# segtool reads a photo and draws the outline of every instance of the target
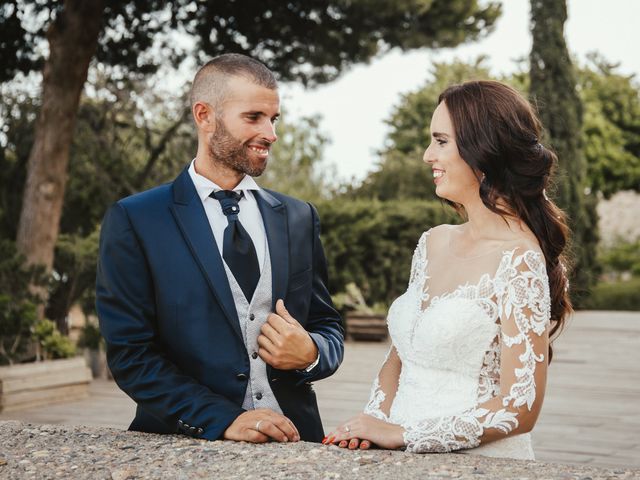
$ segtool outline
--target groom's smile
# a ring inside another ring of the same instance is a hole
[[[230,162],[232,167],[238,171],[253,176],[260,176],[266,167],[271,146],[277,139],[276,124],[280,116],[280,106],[278,91],[263,87],[241,76],[236,76],[228,84],[228,95],[216,114],[216,130],[211,139],[212,148],[214,142],[226,144],[230,151],[224,152],[213,152],[216,159],[226,163]],[[223,157],[215,153],[227,153]],[[231,148],[234,143],[236,148]]]

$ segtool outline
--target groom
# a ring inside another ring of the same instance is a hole
[[[264,172],[272,144],[276,141],[275,124],[279,116],[279,98],[275,76],[261,63],[243,55],[227,54],[215,58],[198,71],[192,85],[191,106],[198,137],[197,156],[173,182],[121,200],[109,209],[102,224],[96,294],[101,331],[106,341],[109,366],[117,383],[138,405],[130,430],[160,433],[179,433],[211,440],[226,439],[248,442],[322,440],[323,431],[312,382],[332,375],[339,366],[343,355],[343,328],[327,290],[326,261],[319,237],[320,225],[316,210],[309,204],[259,187],[252,178]]]

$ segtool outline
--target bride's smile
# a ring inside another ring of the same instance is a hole
[[[446,105],[443,101],[434,112],[431,123],[431,141],[423,156],[424,162],[431,166],[437,195],[441,198],[460,204],[467,202],[474,198],[480,198],[477,194],[479,186],[479,177],[463,159],[460,155],[456,142],[454,128]]]

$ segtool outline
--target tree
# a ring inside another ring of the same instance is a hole
[[[84,99],[79,108],[76,131],[70,151],[69,174],[69,187],[66,191],[52,274],[47,290],[49,295],[45,310],[46,317],[56,321],[58,329],[65,334],[67,330],[66,318],[72,304],[80,300],[86,313],[93,312],[92,292],[95,282],[95,271],[99,232],[98,227],[107,207],[118,199],[150,186],[169,181],[175,177],[188,158],[184,155],[195,150],[195,135],[185,107],[185,95],[178,92],[172,92],[176,101],[169,101],[167,94],[156,89],[149,89],[149,83],[130,79],[123,81],[120,88],[105,75],[95,76],[92,81],[92,96]],[[0,120],[3,125],[4,144],[0,150],[0,239],[14,240],[29,149],[29,141],[33,136],[37,98],[30,97],[27,89],[16,86],[9,88],[5,85]]]
[[[403,96],[387,120],[390,130],[380,157],[379,169],[368,176],[361,186],[348,189],[348,202],[335,201],[321,210],[330,264],[339,266],[337,275],[332,275],[332,286],[340,290],[351,280],[361,286],[370,302],[389,301],[385,292],[396,292],[405,272],[402,268],[394,269],[387,263],[389,258],[403,258],[399,252],[384,246],[378,258],[365,258],[372,255],[361,248],[371,242],[368,235],[383,238],[390,234],[382,224],[392,219],[375,220],[380,212],[397,210],[403,212],[405,205],[415,205],[426,211],[435,197],[430,170],[422,164],[422,154],[428,142],[430,117],[435,109],[440,92],[450,85],[473,79],[492,78],[508,83],[524,93],[528,92],[530,82],[527,65],[522,63],[516,72],[506,77],[497,77],[489,72],[482,57],[468,64],[457,61],[435,64],[430,77],[422,87]],[[611,194],[622,188],[636,188],[640,183],[638,145],[640,145],[639,110],[640,87],[633,82],[633,78],[617,74],[614,66],[608,65],[602,58],[592,57],[589,63],[578,71],[576,77],[586,113],[582,131],[588,165],[586,185],[593,192]],[[419,234],[422,220],[409,215],[403,219],[403,229]],[[365,204],[372,210],[365,215],[373,224],[369,226],[356,220]],[[432,225],[442,221],[455,221],[455,217],[429,219]],[[340,228],[340,222],[348,223],[349,229]],[[410,248],[409,242],[405,239],[404,247]]]
[[[537,105],[540,117],[548,136],[544,140],[556,150],[559,160],[559,171],[556,190],[551,194],[567,214],[573,238],[571,245],[573,261],[571,291],[574,302],[577,306],[595,281],[597,271],[596,248],[598,242],[596,196],[587,194],[587,165],[583,150],[583,139],[581,132],[583,121],[583,106],[576,87],[577,81],[564,37],[564,24],[567,18],[566,2],[562,0],[531,0],[531,19],[533,40],[530,58],[530,95]]]
[[[640,191],[640,87],[633,76],[627,76],[617,73],[617,68],[598,55],[590,55],[587,63],[578,69],[576,78],[585,113],[582,130],[587,168],[587,187],[594,194],[603,194],[606,198],[621,190],[631,190]],[[428,143],[429,123],[440,92],[450,85],[473,79],[489,78],[506,82],[525,94],[529,91],[528,63],[514,73],[503,77],[493,75],[486,65],[485,58],[481,57],[469,63],[457,61],[434,64],[430,78],[418,90],[404,94],[387,121],[390,130],[380,157],[378,169],[370,174],[361,185],[350,189],[350,194],[383,200],[413,198],[431,199],[435,198],[429,170],[422,167],[422,155]]]
[[[44,284],[43,271],[41,267],[25,266],[23,258],[16,252],[14,242],[0,237],[0,365],[17,363],[22,360],[28,349],[32,334],[31,330],[37,320],[36,313],[37,306],[41,303],[41,299],[30,291],[30,284]]]
[[[430,228],[445,223],[459,223],[461,219],[454,210],[438,202],[412,199],[401,202],[383,202],[368,198],[361,198],[344,201],[339,197],[318,204],[318,210],[322,220],[322,239],[331,273],[330,293],[334,294],[346,291],[348,283],[355,283],[361,290],[367,305],[381,304],[386,307],[406,290],[413,254],[421,234]]]
[[[307,84],[332,80],[351,63],[365,61],[391,47],[409,48],[453,46],[463,41],[477,38],[489,31],[500,12],[499,4],[491,3],[481,8],[475,0],[404,0],[397,2],[369,0],[327,2],[318,0],[292,1],[268,0],[247,6],[245,2],[199,2],[183,0],[168,3],[158,0],[107,2],[103,0],[7,0],[0,8],[0,80],[10,79],[18,71],[26,72],[43,65],[42,102],[28,163],[28,169],[17,235],[17,245],[29,262],[51,268],[66,184],[69,153],[80,97],[91,60],[120,67],[122,79],[132,73],[146,73],[154,70],[161,58],[177,61],[188,53],[176,47],[175,32],[194,38],[196,43],[193,53],[198,60],[224,52],[246,53],[262,60],[284,80],[297,79]],[[49,55],[45,59],[37,54],[46,36]]]
[[[599,55],[591,54],[588,65],[578,70],[579,89],[584,106],[584,115],[583,130],[585,141],[584,150],[588,167],[588,180],[590,191],[601,193],[607,198],[616,192],[622,190],[634,190],[640,193],[640,86],[632,76],[623,75],[617,72],[617,65],[612,65]]]
[[[456,61],[449,63],[437,63],[433,65],[430,79],[418,90],[404,95],[386,122],[390,128],[380,160],[378,169],[367,177],[361,186],[350,190],[350,194],[359,197],[364,196],[383,200],[417,198],[431,201],[436,198],[431,170],[425,166],[421,159],[430,140],[430,121],[440,93],[450,85],[473,79],[485,79],[491,77],[484,57],[480,57],[472,64]]]
[[[70,152],[69,173],[69,187],[66,191],[62,216],[49,289],[50,293],[45,311],[46,317],[55,321],[60,332],[67,333],[66,317],[72,305],[79,302],[86,313],[93,313],[93,293],[100,221],[107,207],[120,198],[151,186],[173,180],[189,159],[188,154],[196,149],[195,136],[184,97],[180,92],[171,92],[176,101],[169,102],[170,93],[161,91],[159,86],[150,89],[147,81],[127,80],[120,87],[106,75],[94,76],[91,85],[92,96],[84,98],[79,108],[76,130]],[[289,121],[286,112],[277,128],[279,139],[274,147],[269,167],[259,182],[263,185],[314,202],[327,198],[332,192],[332,174],[321,163],[326,137],[318,130],[319,118],[313,117]],[[37,101],[23,88],[5,88],[0,120],[3,125],[4,144],[0,151],[0,239],[14,240],[21,185],[25,176],[28,153],[28,140],[32,137]]]
[[[307,201],[316,202],[330,197],[335,187],[336,172],[334,166],[322,164],[324,149],[329,140],[319,129],[320,118],[316,116],[299,118],[293,123],[287,119],[287,115],[284,111],[277,128],[278,141],[274,144],[268,166],[264,173],[258,180],[261,186],[274,189],[282,193],[294,196]]]

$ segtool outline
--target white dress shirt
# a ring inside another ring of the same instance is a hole
[[[239,202],[239,220],[252,239],[256,252],[260,269],[262,271],[265,257],[266,235],[262,217],[253,192],[261,189],[252,177],[246,175],[232,191],[244,193]],[[191,163],[188,172],[195,186],[198,195],[203,205],[221,257],[223,253],[223,247],[224,231],[228,224],[227,218],[223,213],[220,201],[209,196],[213,191],[224,190],[219,186],[195,171],[195,158]]]
[[[243,191],[244,195],[239,202],[240,211],[238,217],[243,226],[250,236],[255,247],[261,273],[264,265],[265,251],[267,247],[266,234],[261,214],[253,192],[261,189],[252,177],[246,175],[233,190],[237,192]],[[223,212],[221,205],[217,199],[209,197],[212,192],[224,189],[195,171],[195,158],[191,163],[188,172],[195,186],[198,195],[203,205],[220,254],[223,260],[223,247],[224,231],[229,222]],[[318,352],[317,359],[302,371],[309,372],[319,363],[320,353]]]

